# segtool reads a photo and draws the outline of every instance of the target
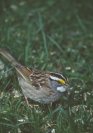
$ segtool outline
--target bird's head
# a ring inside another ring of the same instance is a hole
[[[65,77],[61,74],[57,73],[53,73],[51,72],[49,76],[50,82],[52,87],[58,91],[60,92],[64,92],[69,90],[69,87],[67,78]]]

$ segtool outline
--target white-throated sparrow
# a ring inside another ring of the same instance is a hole
[[[69,90],[69,86],[68,85],[67,80],[62,74],[53,72],[49,72],[41,71],[33,69],[30,69],[22,65],[13,58],[15,57],[13,57],[4,49],[0,49],[0,54],[4,56],[12,65],[16,69],[18,77],[19,84],[25,97],[29,98],[33,100],[44,104],[51,103],[58,100],[62,95],[62,93]]]

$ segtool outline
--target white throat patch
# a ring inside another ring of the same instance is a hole
[[[66,88],[62,86],[61,87],[57,87],[57,91],[61,92],[65,92],[66,90]]]

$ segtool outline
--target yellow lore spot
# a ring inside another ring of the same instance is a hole
[[[62,84],[65,84],[65,81],[62,79],[57,80]]]

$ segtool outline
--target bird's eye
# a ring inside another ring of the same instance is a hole
[[[65,79],[52,76],[50,76],[50,79],[55,81],[56,82],[57,82],[62,85],[63,85],[67,82],[66,81]]]

